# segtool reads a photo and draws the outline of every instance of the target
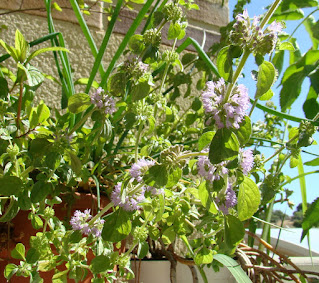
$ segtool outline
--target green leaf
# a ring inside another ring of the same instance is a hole
[[[49,193],[52,192],[53,187],[51,183],[43,182],[45,181],[40,180],[35,183],[32,188],[30,198],[33,204],[34,203],[40,202],[43,200],[44,200]]]
[[[15,48],[18,55],[18,60],[23,63],[26,59],[27,54],[29,49],[29,46],[21,32],[17,29],[15,35]]]
[[[228,247],[232,252],[230,253],[232,253],[237,246],[243,239],[245,234],[245,230],[243,225],[241,221],[239,219],[232,215],[226,215],[225,218],[225,242]]]
[[[16,62],[20,61],[18,60],[19,56],[17,50],[13,47],[12,47],[7,44],[2,40],[0,40],[0,44],[8,53],[15,61]]]
[[[141,242],[140,244],[139,242],[137,253],[137,255],[139,259],[143,259],[147,254],[149,250],[149,246],[147,242]]]
[[[94,258],[91,263],[91,270],[93,274],[96,274],[104,272],[108,270],[112,269],[112,264],[111,266],[110,261],[109,257],[108,257],[104,255],[99,255]]]
[[[198,195],[201,202],[204,207],[211,213],[215,214],[218,212],[217,209],[216,205],[214,201],[210,195],[210,193],[207,188],[206,183],[206,181],[205,181],[201,183],[198,188]]]
[[[292,43],[290,42],[282,42],[281,44],[280,42],[279,49],[280,50],[284,50],[295,51],[295,49]]]
[[[319,111],[319,104],[317,100],[318,96],[318,95],[313,87],[310,87],[309,90],[306,100],[303,105],[303,110],[307,119],[312,119],[316,116]]]
[[[14,218],[16,216],[20,209],[18,202],[17,200],[11,199],[8,208],[7,206],[5,212],[0,218],[0,222],[7,222]]]
[[[45,52],[56,51],[60,51],[69,52],[69,50],[63,47],[46,47],[48,48],[43,48],[35,51],[30,54],[30,56],[28,56],[26,63],[28,63],[35,57]]]
[[[89,81],[89,78],[81,78],[77,79],[74,83],[74,85],[87,85]],[[96,89],[100,86],[99,85],[98,82],[94,81],[92,83],[92,87]]]
[[[41,255],[40,254],[35,248],[30,248],[27,252],[26,259],[27,263],[32,264],[36,263],[40,258]]]
[[[4,271],[4,277],[9,280],[19,269],[17,268],[19,267],[14,264],[10,264],[12,263],[8,264],[7,264]]]
[[[5,196],[17,195],[22,191],[23,187],[23,183],[21,179],[17,177],[13,176],[5,176],[1,178],[0,179],[0,195]]]
[[[69,241],[71,243],[76,243],[80,242],[80,241],[83,237],[83,236],[80,230],[75,230],[77,231],[73,231],[70,236]]]
[[[136,34],[132,36],[129,41],[128,44],[129,49],[135,54],[141,54],[145,47],[144,43],[144,39],[142,35],[138,34]]]
[[[299,20],[303,18],[304,16],[304,14],[302,10],[301,9],[297,9],[291,10],[281,11],[281,9],[277,9],[276,11],[271,18],[269,22],[271,22],[274,20],[280,21],[283,20],[285,21],[290,20]]]
[[[119,97],[120,96],[124,96],[125,94],[127,81],[126,74],[122,72],[118,72],[120,73],[116,73],[110,77],[109,81],[108,79],[107,87],[111,95]]]
[[[250,139],[252,132],[251,120],[250,120],[249,116],[245,116],[243,120],[240,124],[240,128],[235,131],[235,133],[241,146],[245,145]]]
[[[212,141],[210,145],[209,156],[209,160],[210,160],[212,164],[216,164],[226,160],[232,160],[238,157],[239,147],[239,142],[237,137],[235,133],[234,133],[230,130],[226,128],[223,128],[218,130],[214,136]]]
[[[315,226],[319,223],[319,198],[316,198],[311,204],[307,210],[304,217],[302,224],[303,232],[301,238],[301,242],[303,239],[308,233],[311,228]]]
[[[244,177],[244,181],[240,184],[239,188],[238,199],[237,207],[238,211],[238,216],[241,221],[243,221],[249,218],[254,215],[254,214],[258,209],[261,199],[260,191],[254,181],[247,177]]]
[[[181,25],[177,22],[173,23],[174,22],[171,22],[168,30],[168,40],[172,40],[173,39],[178,38],[182,31]]]
[[[70,97],[68,101],[68,108],[70,112],[76,114],[81,112],[87,109],[91,104],[91,100],[89,95],[84,93],[77,93]]]
[[[81,161],[77,155],[75,154],[70,150],[67,151],[67,152],[70,158],[71,162],[71,166],[72,170],[76,173],[77,176],[80,176],[82,169],[82,165]]]
[[[144,180],[148,185],[153,186],[159,187],[163,187],[167,184],[168,180],[168,173],[166,167],[163,165],[154,165],[156,166],[152,166],[144,176]]]
[[[261,101],[267,101],[271,99],[274,95],[274,93],[270,88],[267,92],[262,95],[259,99]]]
[[[255,99],[257,99],[267,92],[271,87],[274,83],[276,79],[276,73],[275,68],[272,63],[268,62],[269,61],[264,61],[259,67],[258,73],[257,84],[257,88],[255,96]]]
[[[30,124],[30,129],[34,129],[35,128],[39,125],[46,121],[50,116],[50,110],[43,102],[36,107],[37,108],[32,108],[29,118]]]
[[[283,68],[284,58],[284,54],[286,53],[282,50],[283,51],[277,51],[273,57],[272,62],[276,69],[277,69],[278,73],[278,75],[280,75]]]
[[[313,37],[318,40],[319,40],[319,21],[317,21],[316,24],[311,27]]]
[[[8,94],[9,92],[8,83],[6,79],[2,77],[0,77],[0,98],[5,98]]]
[[[170,188],[177,184],[180,179],[182,176],[182,169],[178,167],[174,167],[169,170],[168,179],[168,181],[166,185],[167,188]]]
[[[131,93],[132,97],[132,101],[137,101],[142,99],[149,95],[149,94],[151,87],[147,81],[144,81],[139,83],[133,87]]]
[[[128,236],[131,231],[132,227],[132,223],[130,218],[130,214],[123,210],[123,209],[119,209],[114,212],[109,214],[105,217],[105,223],[102,232],[102,236],[103,240],[113,242],[118,242],[124,239]]]
[[[162,235],[162,239],[165,245],[168,245],[175,241],[176,235],[175,230],[174,232],[174,227],[172,226],[168,228],[164,230],[164,231]]]
[[[18,243],[15,248],[11,251],[11,256],[16,259],[25,260],[25,247],[22,243]]]
[[[34,67],[30,65],[30,66],[27,67],[26,72],[27,79],[28,81],[28,85],[31,87],[37,87],[41,85],[44,80],[44,76],[39,70]]]
[[[194,260],[196,265],[206,264],[210,264],[213,260],[213,250],[209,249],[205,246],[201,248],[195,256]]]
[[[226,81],[228,81],[229,78],[231,73],[232,73],[232,59],[229,55],[229,52],[230,46],[226,46],[219,51],[217,59],[217,66],[219,73],[225,80]]]
[[[215,255],[214,256],[214,260],[216,260],[225,266],[231,273],[234,277],[238,283],[253,283],[245,272],[241,267],[241,266],[238,262],[226,255],[221,254],[217,254]]]
[[[319,21],[316,22],[314,17],[313,16],[309,16],[303,23],[304,25],[306,30],[308,33],[312,42],[313,48],[314,50],[318,49],[319,37]]]
[[[311,166],[319,166],[319,157],[317,158],[316,158],[310,161],[304,163],[304,165]]]
[[[69,271],[70,270],[65,270],[54,274],[52,277],[52,283],[67,283],[67,275]]]
[[[29,218],[31,221],[31,223],[34,229],[37,230],[41,229],[43,226],[43,222],[41,218],[39,216],[32,213],[29,214]]]
[[[214,131],[209,131],[207,132],[206,132],[202,135],[201,136],[198,141],[198,150],[200,151],[207,147],[211,142],[216,132]]]

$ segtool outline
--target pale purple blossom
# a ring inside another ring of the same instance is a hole
[[[130,173],[131,177],[135,179],[139,182],[142,182],[144,173],[151,167],[155,165],[155,161],[151,160],[147,160],[143,158],[141,159],[140,159],[135,163],[131,166]]]
[[[115,206],[119,206],[123,208],[123,209],[127,211],[131,211],[136,210],[140,208],[140,204],[145,198],[144,194],[145,192],[145,187],[141,187],[140,190],[132,194],[129,193],[125,195],[121,194],[123,193],[121,188],[122,186],[122,182],[119,182],[115,187],[111,194],[111,199]]]
[[[158,189],[154,187],[150,186],[147,186],[146,189],[146,191],[151,193],[151,194],[155,196],[160,195],[164,195],[165,193],[164,189]]]
[[[282,32],[283,27],[281,23],[279,22],[274,21],[267,27],[266,31],[267,30],[270,32],[272,32],[276,34],[276,35],[281,32]]]
[[[74,212],[74,216],[71,217],[70,223],[72,227],[73,230],[79,230],[82,234],[87,235],[91,234],[97,237],[100,237],[104,222],[104,220],[102,219],[98,219],[91,224],[88,224],[92,217],[90,213],[90,209],[87,209],[83,212],[79,211],[81,210],[77,210]]]
[[[212,182],[220,179],[220,177],[224,176],[229,173],[227,172],[230,171],[226,168],[227,162],[228,161],[223,161],[220,163],[216,164],[212,164],[209,159],[208,156],[205,156],[201,155],[198,159],[197,163],[198,173],[206,180]],[[208,148],[201,151],[204,152],[208,152]]]
[[[224,214],[228,214],[229,212],[229,208],[230,208],[234,207],[237,203],[237,197],[235,192],[232,188],[232,184],[229,183],[224,196],[224,198],[222,201],[220,198],[216,198],[216,203],[219,204],[219,208]]]
[[[211,81],[207,82],[207,88],[202,94],[202,100],[205,113],[211,115],[211,119],[213,119],[217,128],[220,129],[225,127],[238,129],[240,127],[239,124],[243,119],[249,107],[249,101],[248,90],[245,86],[241,84],[234,87],[227,101],[224,101],[227,90],[226,84],[223,77],[216,82]]]
[[[251,149],[243,150],[241,148],[240,153],[241,158],[240,165],[240,166],[244,174],[245,175],[246,175],[252,170],[254,163],[254,159],[253,152]]]
[[[115,101],[112,97],[105,94],[103,89],[100,86],[96,91],[96,92],[91,95],[91,103],[101,110],[106,114],[110,114],[110,115],[116,111],[115,105]]]

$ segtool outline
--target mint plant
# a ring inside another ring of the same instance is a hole
[[[177,259],[186,258],[197,266],[204,282],[208,282],[203,267],[207,266],[218,269],[219,263],[231,262],[230,270],[236,269],[231,257],[236,254],[245,234],[245,223],[249,226],[250,233],[254,231],[254,222],[262,212],[266,212],[263,239],[267,237],[271,212],[276,198],[291,180],[281,171],[289,159],[291,167],[302,166],[299,152],[313,143],[318,124],[318,113],[307,119],[296,117],[274,110],[270,102],[265,107],[257,101],[268,101],[273,95],[272,88],[280,72],[274,59],[285,51],[295,52],[295,47],[283,33],[284,23],[275,19],[277,10],[285,9],[286,1],[275,0],[265,15],[251,19],[246,10],[237,16],[227,41],[222,42],[215,65],[195,40],[188,38],[177,48],[178,41],[185,38],[187,23],[186,11],[199,8],[193,1],[166,1],[151,8],[152,0],[145,2],[106,69],[101,62],[123,2],[119,0],[114,8],[100,49],[96,51],[94,41],[82,15],[90,7],[75,0],[69,0],[85,36],[91,46],[95,62],[89,78],[81,79],[82,89],[76,93],[62,33],[54,33],[54,23],[51,17],[51,0],[46,0],[50,35],[29,44],[17,29],[14,47],[1,40],[0,44],[7,54],[1,57],[0,91],[0,194],[1,222],[6,223],[19,216],[20,211],[27,211],[36,234],[28,239],[31,247],[27,251],[21,242],[11,252],[12,258],[20,260],[20,264],[8,263],[3,274],[8,281],[14,276],[30,277],[30,282],[43,282],[41,272],[53,272],[52,279],[66,282],[69,278],[79,282],[89,276],[93,282],[98,282],[133,279],[134,275],[129,263],[133,256],[140,259],[158,254],[171,260],[173,271]],[[35,100],[35,96],[47,76],[32,66],[32,60],[41,53],[54,51],[55,61],[61,86],[61,109],[52,109],[42,101]],[[317,72],[319,58],[316,50],[311,50],[287,69],[282,79],[283,93],[292,72],[302,72],[304,77]],[[97,208],[90,204],[82,211],[68,212],[63,219],[56,213],[61,203],[75,203],[78,192],[83,193],[85,188],[97,199]],[[257,66],[255,99],[250,98],[251,90],[238,82],[249,56],[255,56]],[[278,149],[270,156],[262,155],[264,142],[277,143]],[[256,107],[263,109],[266,116],[263,122],[251,121],[252,114]],[[294,98],[281,95],[281,104],[283,111],[292,105]],[[312,208],[305,221],[305,232],[315,222]],[[30,51],[47,39],[52,39],[52,47]],[[147,14],[147,20],[141,34],[133,34]],[[276,127],[283,124],[289,129],[289,140],[285,142],[285,133]],[[201,77],[196,86],[199,91],[194,93],[194,69]],[[171,42],[171,47],[160,48],[163,35]],[[198,53],[180,53],[191,43]],[[237,275],[250,283],[248,275],[240,268]],[[15,69],[10,69],[6,61],[11,56],[15,62]],[[301,122],[299,127],[288,127],[288,120]],[[184,243],[184,251],[177,251],[175,247],[178,241]],[[110,200],[104,207],[100,205],[104,196]],[[97,83],[96,75],[100,70],[101,80]],[[168,26],[167,34],[163,34],[164,25]],[[311,90],[316,92],[315,83]]]

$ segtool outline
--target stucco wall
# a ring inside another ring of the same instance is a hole
[[[44,1],[38,0],[0,0],[0,26],[5,24],[8,28],[1,31],[0,38],[10,45],[14,45],[14,36],[16,29],[20,30],[28,42],[48,34],[46,15],[44,8]],[[72,10],[69,5],[69,0],[61,0],[57,3],[63,8],[63,12],[53,11],[56,31],[62,32],[66,46],[70,51],[69,56],[72,68],[75,70],[74,75],[74,80],[84,77],[88,77],[94,62],[94,59],[87,42],[82,33],[80,26],[76,23],[76,19]],[[228,20],[228,6],[226,0],[224,6],[221,5],[222,0],[196,1],[200,8],[200,11],[191,11],[188,16],[189,20],[188,35],[194,38],[201,43],[203,38],[204,30],[206,31],[206,50],[214,42],[219,39],[218,33],[219,27],[226,25]],[[121,21],[117,22],[106,53],[104,57],[104,66],[107,66],[116,50],[130,24],[135,19],[136,11],[123,10],[121,14]],[[107,15],[101,13],[101,9],[97,7],[96,11],[86,19],[98,48],[104,36],[107,25]],[[58,85],[46,80],[37,93],[37,99],[42,99],[51,106],[60,107],[61,89]],[[52,53],[41,55],[32,61],[31,64],[43,72],[52,76],[57,77],[57,73]],[[49,46],[49,42],[33,47],[33,51],[40,47]],[[0,48],[0,56],[5,53],[4,49]],[[164,39],[164,43],[169,44],[169,42]]]

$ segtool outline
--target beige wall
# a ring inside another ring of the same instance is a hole
[[[15,30],[19,29],[25,37],[28,42],[32,41],[44,35],[48,34],[47,22],[45,16],[43,1],[39,0],[0,0],[0,26],[5,24],[8,28],[0,33],[0,38],[9,44],[14,46],[14,38]],[[69,55],[72,67],[75,71],[74,80],[83,77],[88,77],[93,64],[94,60],[89,47],[76,20],[73,12],[68,5],[68,0],[57,1],[63,9],[63,12],[53,11],[55,22],[56,31],[62,32],[66,46],[71,52]],[[197,2],[201,9],[200,11],[192,11],[189,15],[189,20],[188,35],[202,43],[203,33],[204,28],[206,31],[206,49],[215,41],[219,38],[218,33],[219,27],[227,24],[228,20],[228,6],[226,2],[225,6],[221,7],[222,0],[215,0],[203,1]],[[132,11],[124,11],[121,15],[121,20],[117,23],[104,59],[105,65],[110,61],[117,48],[130,24],[135,17],[136,12]],[[91,33],[95,40],[98,47],[102,41],[107,24],[106,16],[96,8],[97,13],[92,13],[91,17],[87,17]],[[59,108],[61,91],[60,87],[46,80],[39,91],[37,91],[38,99],[42,99],[51,106]],[[30,63],[43,72],[53,76],[57,77],[56,69],[52,53],[41,55]],[[5,53],[4,49],[0,48],[0,56]],[[42,47],[49,46],[49,43],[40,45]],[[164,38],[164,44],[168,42]],[[14,10],[24,10],[20,12]],[[38,46],[32,48],[36,50]]]

